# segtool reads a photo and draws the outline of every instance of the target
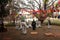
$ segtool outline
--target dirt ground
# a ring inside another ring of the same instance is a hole
[[[60,40],[60,26],[52,25],[51,26],[50,30],[49,28],[48,30],[47,25],[45,25],[40,28],[36,28],[36,30],[32,30],[32,28],[28,28],[27,30],[27,34],[23,35],[25,34],[22,34],[20,30],[16,30],[15,27],[7,27],[7,30],[9,31],[5,32],[0,32],[0,40]]]

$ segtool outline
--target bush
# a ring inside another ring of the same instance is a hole
[[[9,23],[4,26],[15,26],[15,23]]]
[[[50,19],[51,23],[51,25],[59,25],[60,27],[60,19],[56,18],[58,19],[51,18],[53,19]],[[46,24],[48,24],[48,20],[47,19],[43,22]]]

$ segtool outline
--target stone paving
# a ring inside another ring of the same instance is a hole
[[[43,25],[45,26],[42,26],[42,28],[36,28],[36,30],[32,30],[32,28],[28,28],[27,30],[27,34],[23,35],[25,34],[22,34],[20,30],[16,30],[15,27],[7,27],[8,31],[6,32],[0,32],[0,40],[60,40],[60,26],[52,25],[51,26],[50,30],[49,28],[48,30],[47,25]]]

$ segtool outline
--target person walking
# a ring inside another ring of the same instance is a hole
[[[33,18],[32,25],[32,29],[35,30],[36,30],[36,23]]]

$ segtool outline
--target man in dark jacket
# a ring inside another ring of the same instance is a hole
[[[32,23],[32,27],[34,31],[36,28],[36,23],[33,19]]]

